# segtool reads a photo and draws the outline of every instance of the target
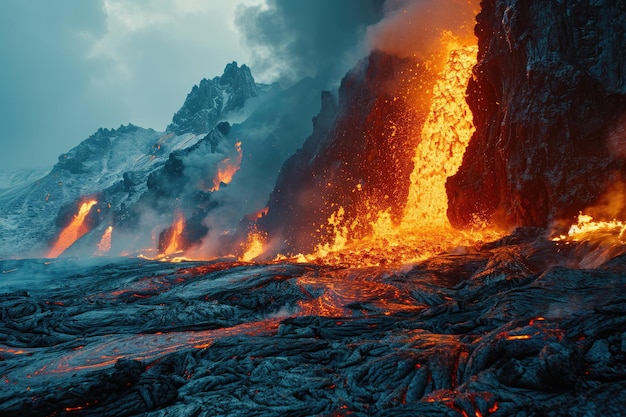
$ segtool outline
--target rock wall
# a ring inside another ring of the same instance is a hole
[[[323,93],[321,113],[314,119],[314,131],[298,151],[285,162],[269,199],[267,215],[258,221],[259,226],[268,233],[282,253],[309,253],[317,243],[327,241],[334,231],[326,227],[328,218],[342,206],[344,225],[361,213],[389,209],[397,217],[402,213],[408,194],[409,177],[413,167],[412,160],[415,139],[410,124],[405,119],[416,116],[408,113],[413,110],[404,91],[403,79],[407,78],[405,71],[409,66],[415,67],[415,63],[379,52],[373,52],[345,76],[340,86],[337,99],[329,92]],[[355,237],[365,230],[351,229]]]
[[[555,220],[567,219],[597,202],[615,183],[622,181],[625,173],[623,146],[626,102],[626,3],[607,0],[567,0],[538,2],[522,0],[483,0],[475,29],[479,45],[478,62],[468,88],[468,101],[473,112],[476,131],[466,151],[463,163],[457,174],[448,179],[447,190],[449,203],[448,216],[454,226],[465,227],[478,218],[506,227],[521,225],[546,226]]]

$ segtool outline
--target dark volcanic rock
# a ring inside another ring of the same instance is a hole
[[[408,194],[409,176],[413,167],[412,160],[415,138],[406,119],[416,120],[415,106],[407,103],[408,97],[402,89],[408,76],[404,71],[412,62],[374,51],[343,78],[338,95],[338,101],[329,93],[322,93],[322,110],[313,121],[314,131],[298,151],[285,162],[270,197],[268,214],[258,223],[270,236],[282,240],[276,249],[288,253],[309,252],[316,244],[328,238],[329,231],[325,229],[328,217],[342,206],[345,211],[344,220],[355,219],[359,210],[370,211],[390,209],[394,218],[401,214]],[[364,230],[352,230],[357,235]]]
[[[3,416],[211,416],[355,415],[360,416],[522,416],[623,415],[626,363],[626,256],[618,256],[594,269],[577,269],[579,242],[558,243],[520,231],[511,239],[462,255],[441,255],[403,271],[383,268],[350,269],[327,266],[285,263],[253,264],[219,261],[175,264],[137,259],[115,260],[1,260],[0,303],[0,410]]]
[[[478,62],[468,88],[468,100],[473,112],[476,131],[466,151],[463,163],[457,174],[448,179],[449,219],[457,227],[467,226],[476,216],[504,226],[521,225],[545,226],[552,220],[571,217],[586,207],[595,204],[614,182],[624,180],[624,112],[626,108],[626,60],[623,52],[626,45],[626,3],[606,0],[535,2],[511,0],[485,0],[477,20],[476,32],[479,44]]]

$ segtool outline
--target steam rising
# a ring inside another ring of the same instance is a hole
[[[438,45],[443,31],[449,31],[462,40],[468,40],[473,36],[474,18],[479,9],[479,0],[387,0],[384,5],[385,18],[367,29],[367,39],[370,49],[378,50],[401,57],[414,58],[422,60],[428,60],[437,52],[434,48]]]

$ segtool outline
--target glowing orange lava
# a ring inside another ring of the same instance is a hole
[[[346,223],[344,207],[340,207],[329,217],[327,227],[335,232],[333,241],[318,245],[314,253],[306,258],[310,261],[319,260],[325,263],[344,264],[355,266],[368,266],[384,264],[404,264],[419,261],[458,246],[470,245],[484,239],[495,239],[501,235],[497,232],[479,228],[469,231],[460,231],[452,229],[447,218],[447,198],[445,183],[448,177],[456,173],[462,161],[464,151],[474,131],[472,114],[466,102],[466,87],[476,61],[477,46],[464,46],[450,34],[445,33],[441,44],[448,52],[448,59],[434,83],[429,113],[423,125],[416,128],[415,136],[420,138],[413,160],[414,168],[410,178],[409,194],[402,218],[399,223],[392,221],[390,210],[382,211],[369,207],[354,221]],[[350,240],[350,233],[364,222],[369,222],[372,230],[368,237]]]
[[[112,226],[108,226],[105,231],[98,245],[95,255],[103,256],[108,254],[111,248],[111,243],[113,227]]]
[[[616,243],[626,244],[626,222],[618,220],[604,221],[594,221],[592,216],[581,213],[578,217],[578,221],[569,228],[567,235],[563,235],[553,238],[554,241],[572,241],[576,242],[588,240],[612,240]]]
[[[239,258],[240,261],[248,262],[253,260],[264,252],[264,246],[266,242],[267,238],[266,234],[255,229],[248,234],[248,238],[246,242],[241,245],[241,249],[243,250],[243,254]]]
[[[177,211],[173,222],[171,227],[168,232],[167,244],[165,245],[161,255],[169,256],[170,255],[183,250],[184,248],[182,237],[185,225],[183,214],[181,211]]]
[[[59,256],[81,237],[89,231],[84,223],[86,217],[89,213],[91,209],[97,202],[95,199],[82,203],[78,212],[73,219],[61,232],[56,242],[47,255],[48,258],[55,258]]]
[[[237,153],[236,158],[226,158],[219,163],[217,169],[217,173],[213,180],[213,187],[208,190],[212,192],[219,190],[221,183],[228,184],[232,181],[232,179],[235,173],[239,170],[242,159],[241,141],[235,143],[235,149]]]

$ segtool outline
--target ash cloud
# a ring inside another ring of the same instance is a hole
[[[321,83],[332,83],[342,76],[365,51],[364,37],[367,27],[379,21],[383,16],[384,0],[346,0],[339,2],[335,0],[268,0],[267,6],[240,7],[235,22],[242,36],[244,44],[251,49],[257,73],[262,73],[264,78],[279,80],[284,84],[289,84],[308,76],[317,78]]]

